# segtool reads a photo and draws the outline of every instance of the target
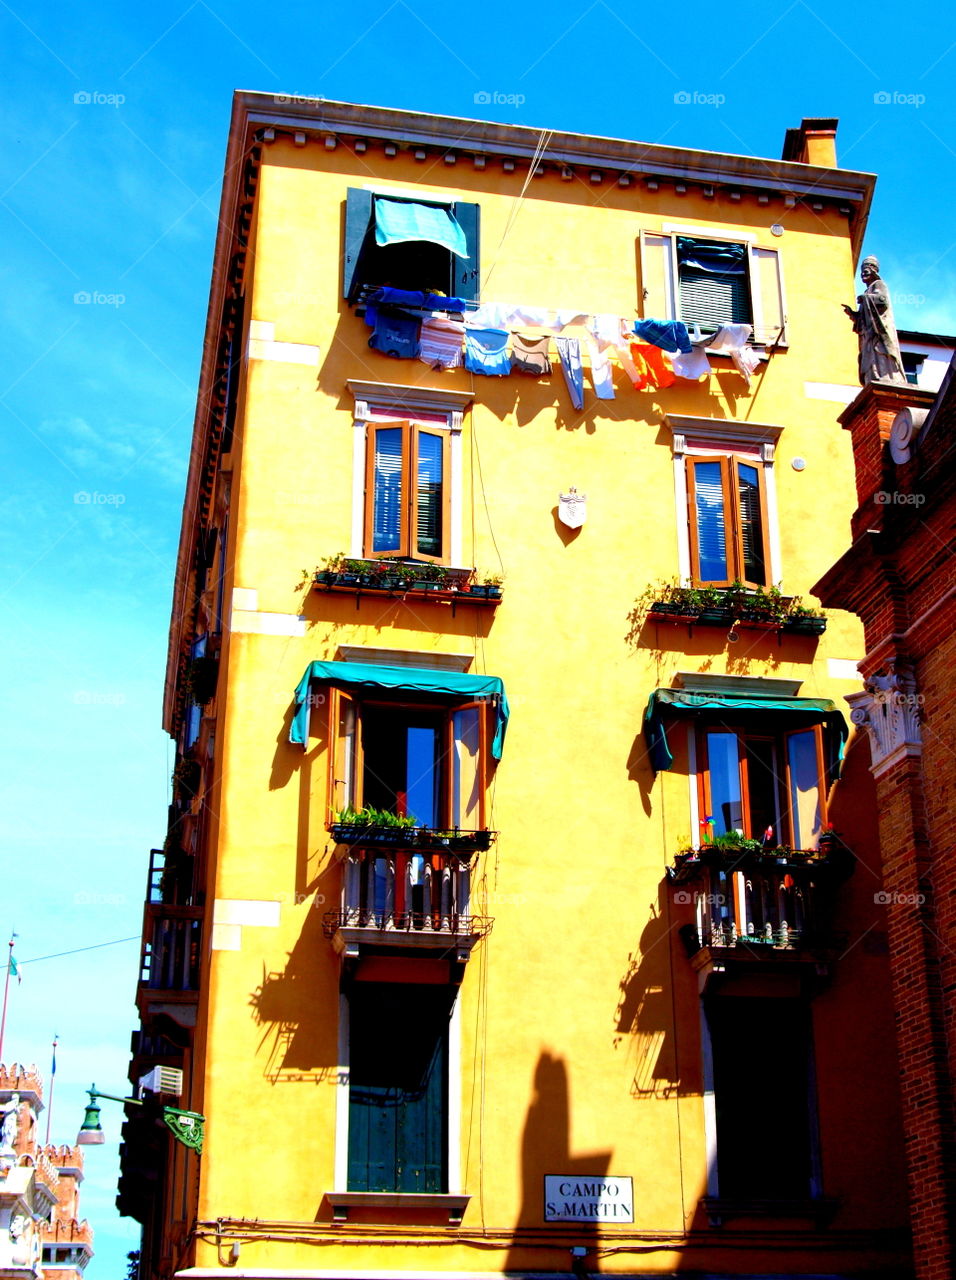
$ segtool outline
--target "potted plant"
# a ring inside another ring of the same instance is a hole
[[[792,600],[784,622],[785,630],[798,634],[821,635],[826,631],[827,623],[826,615],[820,610],[815,610],[803,605],[801,597],[796,597]]]

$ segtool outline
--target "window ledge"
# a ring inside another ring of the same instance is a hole
[[[785,1199],[707,1196],[702,1198],[701,1203],[712,1226],[721,1226],[727,1219],[745,1217],[787,1219],[809,1219],[818,1230],[828,1226],[839,1206],[839,1201],[831,1197],[817,1197],[802,1199]]]
[[[448,1212],[449,1225],[456,1226],[460,1224],[471,1197],[467,1194],[433,1193],[349,1192],[327,1192],[326,1198],[333,1209],[333,1221],[346,1221],[351,1208],[406,1210],[431,1209]]]

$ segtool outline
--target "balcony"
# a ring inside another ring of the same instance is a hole
[[[181,1027],[190,1028],[195,1027],[201,953],[202,908],[190,906],[175,906],[164,903],[148,902],[145,909],[140,981],[137,992],[137,1004],[142,1022],[146,1025],[158,1015],[166,1015]]]
[[[842,843],[816,851],[776,848],[769,851],[706,846],[679,855],[668,874],[674,889],[675,906],[693,906],[696,922],[683,925],[679,933],[703,984],[714,974],[749,965],[780,968],[809,965],[822,974],[845,945],[846,938],[831,927],[837,886],[852,871],[852,857]]]
[[[378,558],[360,559],[333,557],[324,568],[315,570],[312,580],[313,588],[329,593],[345,593],[359,597],[365,595],[451,604],[453,616],[458,604],[483,607],[496,607],[502,596],[500,580],[492,578],[478,582],[473,569],[448,567],[431,561],[396,561]]]
[[[411,850],[366,848],[349,847],[343,861],[343,884],[341,909],[324,914],[324,932],[345,959],[358,959],[361,948],[395,948],[452,955],[458,962],[466,962],[475,943],[492,929],[491,918],[470,914],[470,854]]]

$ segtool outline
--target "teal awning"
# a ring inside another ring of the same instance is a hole
[[[510,711],[503,682],[496,677],[421,668],[394,667],[354,662],[313,661],[307,668],[295,691],[296,710],[291,725],[289,739],[292,744],[307,746],[310,703],[308,696],[312,682],[325,682],[376,691],[383,690],[458,696],[463,700],[480,697],[493,697],[496,714],[496,727],[491,750],[493,758],[500,761]]]
[[[429,241],[445,247],[458,257],[468,259],[466,233],[447,207],[376,197],[374,201],[376,245],[382,246],[413,241]]]
[[[685,714],[704,715],[715,712],[758,713],[803,717],[811,723],[824,723],[828,773],[831,779],[839,775],[848,730],[845,718],[832,700],[821,698],[791,697],[771,695],[763,696],[755,693],[707,692],[678,689],[659,688],[650,695],[644,719],[644,731],[653,768],[657,772],[671,768],[673,758],[667,739],[664,716]]]

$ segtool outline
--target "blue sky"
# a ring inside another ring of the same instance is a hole
[[[0,0],[6,115],[0,183],[0,314],[5,355],[0,374],[0,528],[3,682],[0,775],[5,882],[0,930],[15,928],[24,982],[12,991],[4,1057],[47,1065],[53,1033],[61,1037],[52,1138],[73,1138],[89,1081],[112,1093],[124,1089],[148,851],[163,840],[172,754],[160,727],[166,629],[232,89],[340,99],[763,156],[779,156],[785,130],[805,116],[836,115],[840,163],[881,174],[865,249],[880,257],[902,327],[956,333],[956,235],[953,231],[956,45],[892,6],[741,5],[623,6],[556,1],[520,11],[497,0],[476,7],[398,0],[344,6],[163,3],[143,7],[92,0],[80,5]],[[115,1215],[115,1146],[90,1154],[82,1202],[97,1232],[93,1280],[119,1276],[137,1229]],[[121,1108],[104,1104],[110,1142],[117,1141]]]

